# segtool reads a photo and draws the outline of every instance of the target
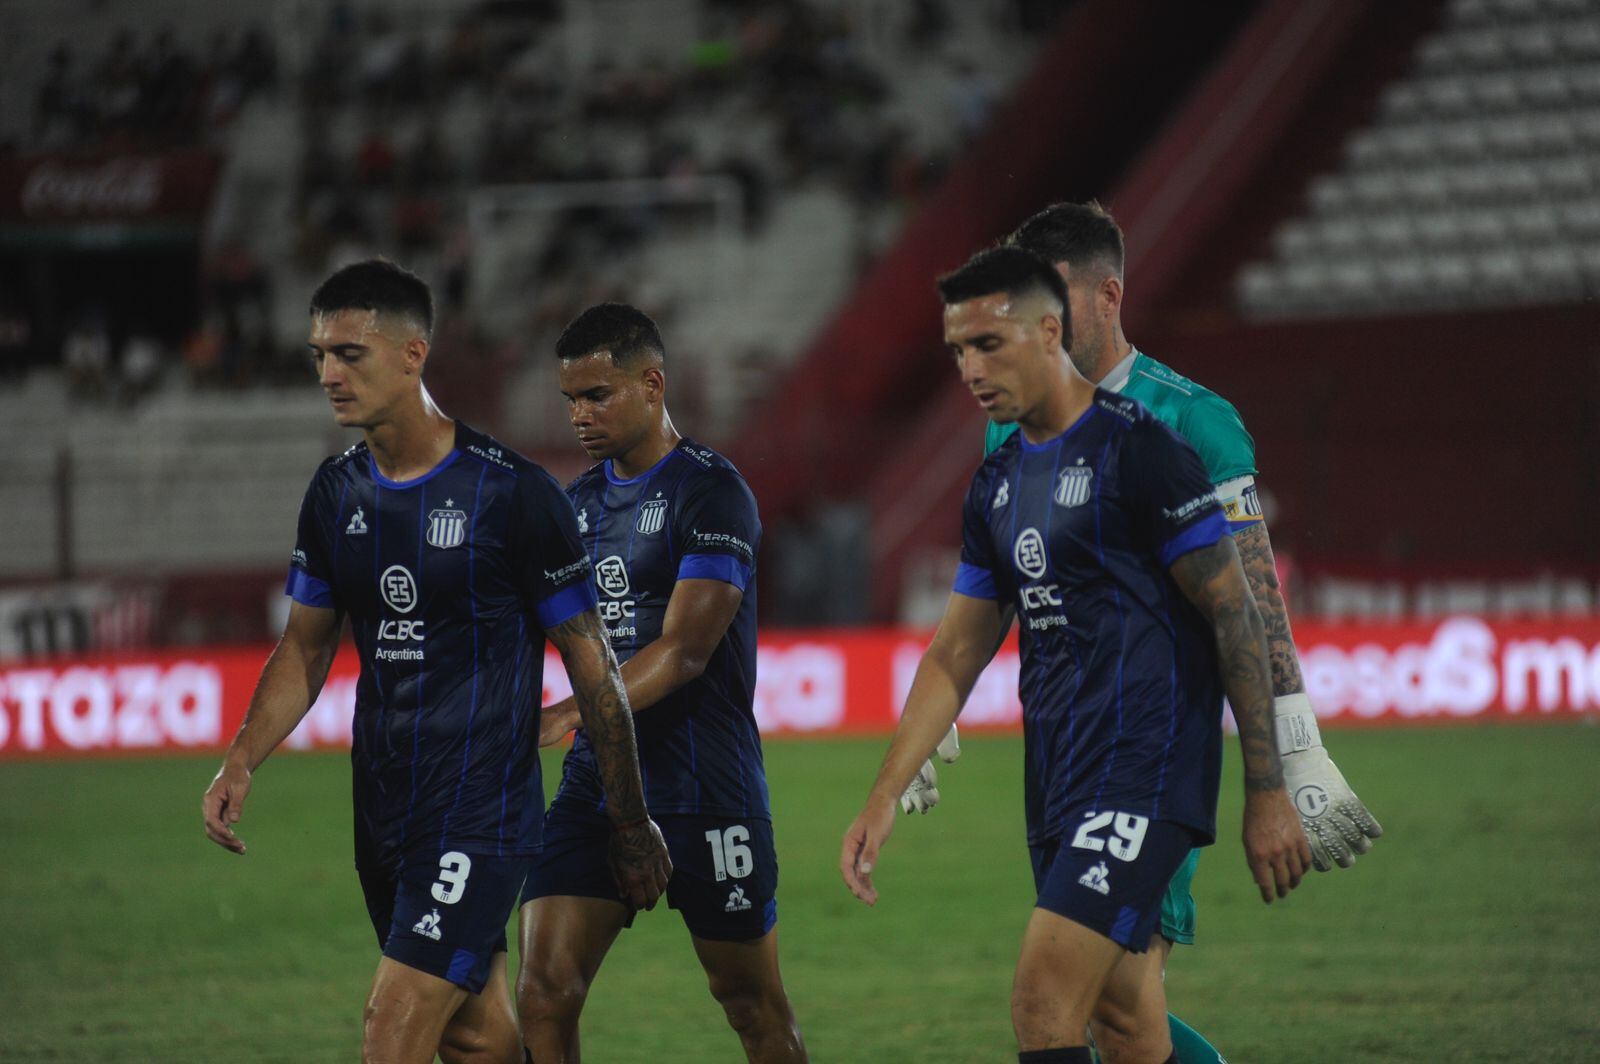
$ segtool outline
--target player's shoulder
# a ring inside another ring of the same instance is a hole
[[[972,494],[986,497],[992,490],[995,482],[1009,476],[1021,452],[1021,431],[1012,431],[997,442],[985,456],[973,475],[971,485]]]
[[[500,476],[508,484],[520,489],[529,485],[561,491],[560,485],[544,467],[494,438],[463,423],[458,421],[456,447],[466,461],[473,462]]]
[[[576,498],[578,494],[586,490],[600,490],[606,480],[605,467],[604,461],[595,463],[567,483],[565,490],[569,496]]]
[[[370,476],[369,450],[365,441],[360,441],[340,453],[325,458],[318,466],[311,480],[311,490],[330,490],[354,477]]]
[[[734,488],[748,492],[748,485],[744,477],[730,460],[718,452],[692,439],[683,438],[673,453],[683,462],[685,482],[711,490]]]
[[[1221,415],[1238,422],[1239,418],[1236,408],[1220,394],[1140,351],[1132,368],[1126,391],[1158,412],[1168,409],[1185,418],[1216,416]]]

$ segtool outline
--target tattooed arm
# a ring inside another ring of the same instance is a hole
[[[1232,537],[1226,536],[1213,545],[1188,552],[1174,561],[1169,571],[1186,597],[1210,621],[1216,641],[1218,665],[1237,725],[1243,757],[1246,795],[1244,838],[1247,859],[1265,902],[1285,895],[1299,883],[1312,858],[1308,843],[1286,791],[1276,737],[1272,690],[1262,618],[1251,595]]]
[[[1275,560],[1265,522],[1259,521],[1235,533],[1234,539],[1250,591],[1264,624],[1272,682],[1272,693],[1277,696],[1302,693],[1305,687],[1275,566]]]
[[[1367,852],[1384,831],[1326,753],[1304,682],[1276,572],[1275,561],[1265,522],[1258,522],[1237,532],[1234,537],[1250,588],[1265,625],[1275,699],[1277,733],[1288,790],[1294,797],[1312,846],[1314,866],[1321,871],[1354,865],[1356,856]]]
[[[560,653],[571,682],[578,709],[595,754],[612,824],[611,861],[621,894],[632,908],[651,908],[665,888],[672,869],[662,836],[646,810],[631,712],[616,662],[597,611],[591,607],[546,631]]]

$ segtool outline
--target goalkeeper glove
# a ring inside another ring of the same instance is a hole
[[[903,810],[907,814],[914,812],[925,813],[935,806],[940,799],[937,783],[937,774],[933,763],[931,758],[924,763],[899,800]],[[953,763],[960,755],[959,738],[956,726],[952,724],[945,737],[941,740],[936,749],[939,757],[947,763]]]
[[[1299,813],[1312,850],[1314,867],[1319,871],[1328,871],[1335,865],[1348,868],[1355,863],[1356,855],[1371,850],[1372,840],[1382,836],[1382,828],[1348,784],[1322,744],[1316,719],[1307,694],[1298,693],[1275,698],[1275,713],[1285,785]]]

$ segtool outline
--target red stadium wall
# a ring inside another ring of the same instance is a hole
[[[1331,725],[1378,725],[1486,720],[1527,721],[1600,717],[1600,618],[1560,622],[1495,622],[1462,615],[1435,624],[1303,626],[1296,632],[1309,691],[1322,719]],[[152,752],[220,750],[236,730],[269,648],[251,647],[51,661],[0,668],[0,759],[72,757]],[[886,629],[767,633],[761,639],[756,711],[764,735],[884,735],[890,731],[926,640],[926,632]],[[289,749],[348,749],[357,664],[348,650],[336,661],[321,698],[287,743]],[[1013,732],[1021,725],[1016,693],[1018,662],[1014,638],[981,678],[961,718],[966,729]],[[546,650],[546,703],[570,691],[556,655]]]

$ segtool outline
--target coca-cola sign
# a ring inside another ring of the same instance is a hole
[[[46,215],[119,215],[148,213],[158,204],[162,187],[162,169],[159,162],[146,159],[116,159],[95,165],[75,166],[49,161],[41,163],[28,175],[21,193],[23,214],[30,217]]]
[[[204,214],[218,168],[218,159],[209,152],[184,152],[161,155],[90,157],[64,155],[0,158],[0,216],[27,223],[181,220],[197,221]]]

